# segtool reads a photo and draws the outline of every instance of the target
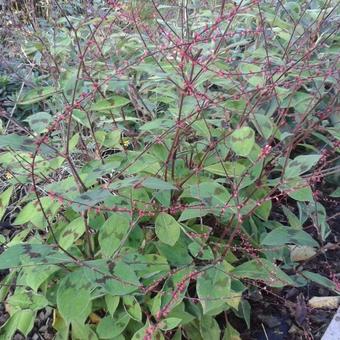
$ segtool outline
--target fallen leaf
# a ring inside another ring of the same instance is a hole
[[[316,254],[316,250],[312,247],[308,246],[290,246],[291,254],[291,260],[294,261],[303,261],[308,259],[312,257]]]
[[[340,296],[325,296],[323,297],[315,297],[311,298],[308,302],[308,305],[313,308],[324,308],[335,309],[339,306],[340,302]]]

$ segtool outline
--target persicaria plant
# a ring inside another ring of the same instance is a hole
[[[233,321],[237,319],[249,328],[251,323],[250,295],[255,291],[272,296],[282,303],[285,288],[306,287],[313,282],[336,294],[340,289],[333,269],[319,273],[308,267],[309,257],[297,258],[291,254],[299,248],[320,255],[326,248],[332,231],[330,221],[338,216],[328,209],[327,202],[336,202],[340,147],[339,114],[337,110],[339,33],[337,25],[338,11],[336,1],[207,1],[201,0],[87,1],[87,5],[70,7],[69,1],[53,0],[46,19],[31,11],[15,12],[5,27],[6,43],[12,49],[5,56],[8,63],[13,58],[21,61],[16,71],[23,84],[1,107],[0,159],[3,191],[0,196],[0,215],[5,232],[1,238],[0,270],[3,276],[0,293],[8,317],[1,327],[1,338],[10,339],[18,332],[28,337],[40,310],[52,312],[54,339],[238,339],[241,331]]]

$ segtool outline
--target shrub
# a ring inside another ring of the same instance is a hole
[[[0,141],[3,176],[0,212],[5,225],[15,226],[15,236],[1,239],[6,250],[0,255],[0,270],[9,269],[0,292],[11,316],[2,328],[3,335],[10,339],[17,329],[26,336],[31,330],[38,310],[52,308],[57,339],[182,339],[235,339],[239,334],[224,317],[233,314],[243,319],[249,328],[251,308],[246,293],[252,287],[270,292],[286,286],[305,286],[311,280],[336,292],[336,282],[305,269],[290,257],[293,247],[305,246],[320,253],[330,232],[323,200],[335,187],[339,155],[339,116],[336,111],[338,80],[338,54],[337,8],[333,1],[268,2],[264,1],[152,1],[145,2],[95,1],[85,14],[73,14],[56,0],[50,19],[28,18],[27,24],[14,19],[13,41],[21,46],[22,60],[33,69],[31,79],[14,98],[15,107],[28,113],[20,121],[4,110],[1,117],[10,130],[3,129]],[[225,326],[220,329],[221,315]]]

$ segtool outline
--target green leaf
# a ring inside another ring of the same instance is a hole
[[[211,268],[207,269],[197,280],[197,293],[200,300],[201,306],[202,304],[204,314],[219,307],[224,304],[229,296],[230,292],[230,288],[231,282],[230,276],[226,273],[226,269],[224,265],[220,263]]]
[[[303,188],[290,192],[288,192],[288,196],[296,200],[296,201],[300,201],[304,202],[308,201],[309,202],[314,202],[313,193],[309,185],[308,186],[308,187]]]
[[[87,265],[84,269],[85,276],[90,283],[96,287],[101,287],[103,291],[109,294],[114,295],[120,295],[118,296],[126,295],[135,291],[139,288],[140,284],[139,280],[131,266],[123,261],[117,261],[114,266],[109,261],[101,260],[95,260],[91,261],[87,261]]]
[[[0,196],[0,220],[2,219],[5,213],[11,197],[14,189],[14,186],[11,186],[5,190]]]
[[[224,335],[222,339],[223,340],[241,340],[240,334],[236,329],[232,327],[230,323],[228,321],[228,323],[224,330]]]
[[[73,262],[68,256],[63,253],[59,252],[55,249],[48,245],[38,244],[31,244],[27,243],[25,244],[17,244],[9,248],[3,252],[0,256],[0,270],[5,269],[15,268],[26,265],[32,265],[57,264]]]
[[[26,309],[28,310],[23,310],[15,312],[6,322],[3,326],[5,330],[3,334],[2,332],[0,335],[3,336],[3,339],[12,339],[12,338],[17,329],[18,330],[26,337],[32,329],[33,328],[36,315],[36,312]]]
[[[287,218],[290,225],[292,227],[295,229],[301,229],[302,227],[302,226],[301,222],[297,216],[290,211],[287,207],[283,206],[282,205],[282,209],[284,213]]]
[[[35,226],[39,228],[43,228],[47,226],[47,222],[45,216],[41,210],[40,204],[39,204],[38,200],[34,200],[25,205],[23,209],[19,212],[15,219],[14,224],[20,225],[29,222]],[[61,205],[57,201],[52,201],[50,197],[45,196],[45,197],[40,198],[40,202],[47,216],[54,216]]]
[[[121,334],[127,326],[129,322],[130,318],[128,314],[124,311],[120,311],[115,313],[114,317],[108,316],[103,318],[98,325],[96,330],[98,335],[101,339],[111,339]]]
[[[247,278],[257,280],[261,280],[270,286],[275,287],[283,287],[287,285],[295,285],[294,281],[286,274],[280,269],[269,261],[262,258],[251,260],[240,265],[235,268],[231,272],[235,277],[242,278]]]
[[[127,214],[117,213],[113,213],[104,224],[100,229],[98,239],[100,246],[102,254],[106,257],[110,257],[114,254],[121,244],[121,242],[125,239],[130,228],[130,219]]]
[[[220,330],[219,326],[217,322],[213,317],[206,315],[204,315],[201,320],[200,323],[200,332],[202,336],[203,339],[219,340],[220,338]]]
[[[15,308],[15,310],[19,309],[20,310],[29,309],[33,311],[36,311],[42,309],[48,305],[48,301],[43,295],[31,292],[32,291],[18,291],[20,292],[15,291],[15,293],[7,300],[8,304]]]
[[[75,211],[80,212],[84,211],[90,208],[95,206],[99,203],[104,201],[104,200],[112,197],[112,195],[108,190],[98,189],[93,189],[74,197],[72,207]],[[86,178],[88,180],[90,176]],[[96,177],[99,178],[100,176]]]
[[[72,221],[63,228],[58,238],[59,244],[62,248],[66,250],[70,248],[74,243],[77,240],[82,236],[85,231],[85,223],[83,217],[79,217]]]
[[[202,217],[208,214],[211,211],[208,209],[203,209],[200,207],[194,207],[192,208],[186,208],[181,214],[178,221],[180,222],[188,220],[193,218]]]
[[[173,329],[179,325],[182,320],[178,318],[170,317],[163,319],[159,324],[160,329],[167,331]]]
[[[246,169],[246,167],[242,164],[238,162],[220,162],[215,164],[207,166],[203,169],[211,173],[225,177],[227,176],[232,177],[237,177],[241,176]]]
[[[178,239],[179,239],[181,227],[179,223],[170,215],[166,213],[160,213],[157,217],[155,223],[155,230],[156,234],[160,241],[171,246],[174,246]]]
[[[283,226],[276,228],[266,235],[260,244],[271,246],[275,246],[287,244],[292,244],[308,246],[315,247],[319,247],[319,244],[307,233],[302,230],[300,230],[293,228]]]
[[[18,101],[17,104],[20,105],[30,105],[41,102],[42,101],[48,98],[54,94],[58,93],[55,88],[50,86],[45,86],[47,87],[35,89],[27,91]]]
[[[175,186],[168,182],[166,182],[158,178],[154,177],[148,177],[141,182],[141,185],[145,187],[150,189],[167,190],[172,190],[177,189]]]
[[[340,292],[337,288],[336,284],[332,281],[325,277],[317,273],[315,273],[308,271],[302,271],[301,274],[302,275],[306,278],[326,288],[331,290],[336,293],[340,294]]]
[[[49,113],[45,112],[38,112],[36,113],[31,115],[23,121],[27,121],[30,126],[30,128],[34,131],[38,133],[41,133],[48,130],[46,129],[53,120],[52,116]]]
[[[286,178],[293,178],[302,174],[306,172],[312,168],[320,159],[321,155],[300,155],[302,156],[298,156],[293,160],[289,160],[288,163],[284,176]]]
[[[105,295],[105,300],[107,307],[108,310],[111,316],[113,316],[119,304],[120,298],[119,296]]]
[[[149,326],[147,323],[145,326],[141,328],[137,331],[133,335],[131,340],[143,340],[145,338],[146,332],[146,331]]]
[[[124,97],[120,96],[113,96],[113,97],[106,99],[101,99],[97,101],[91,105],[91,110],[94,111],[102,112],[103,111],[107,111],[112,109],[121,107],[127,105],[130,101],[130,100]]]
[[[237,129],[230,135],[228,139],[232,150],[238,155],[241,156],[246,156],[249,154],[253,147],[255,143],[255,134],[253,130],[249,127],[244,127]]]
[[[179,238],[175,245],[171,246],[167,244],[160,242],[159,241],[156,245],[159,252],[162,255],[167,259],[170,265],[172,265],[177,266],[190,264],[192,261],[192,257],[189,255],[187,245],[183,239]]]
[[[265,79],[262,75],[261,68],[257,65],[250,63],[249,63],[244,62],[240,64],[240,70],[243,74],[244,78],[252,85],[255,87],[258,86],[263,86],[265,83]]]
[[[196,134],[203,137],[210,138],[210,134],[209,129],[206,122],[203,120],[197,120],[192,124],[192,128],[196,131]]]
[[[130,317],[135,320],[140,322],[141,320],[142,322],[142,311],[140,306],[136,298],[132,296],[124,296],[123,299],[124,306],[125,310]]]
[[[250,323],[251,311],[251,307],[248,301],[244,299],[242,299],[240,304],[239,307],[239,313],[244,319],[247,325],[247,328],[250,329]]]
[[[89,324],[85,324],[78,322],[74,321],[76,322],[72,322],[72,328],[71,326],[72,334],[72,339],[75,340],[84,340],[82,339],[91,340],[98,340],[98,338],[96,334]],[[58,339],[57,337],[54,339]]]
[[[9,134],[5,135],[1,135],[0,138],[0,149],[8,149],[17,150],[25,152],[34,152],[34,151],[36,147],[33,142],[33,139],[28,137],[15,134]]]
[[[84,279],[84,273],[82,269],[78,269],[78,270],[69,274],[63,278],[59,285],[57,292],[57,303],[58,309],[60,313],[67,322],[74,321],[85,321],[91,310],[91,292],[89,283]]]
[[[271,118],[265,115],[259,114],[254,114],[254,118],[252,121],[255,126],[257,130],[264,138],[269,139],[273,132],[273,124]]]
[[[287,192],[288,196],[298,201],[306,202],[306,201],[310,202],[314,202],[313,193],[310,186],[307,182],[307,181],[299,177],[298,177],[294,179],[291,179],[284,184],[283,184],[279,187],[282,192]]]
[[[36,266],[30,267],[32,266],[24,267],[21,271],[21,276],[18,278],[17,283],[19,284],[26,285],[32,289],[33,291],[37,292],[38,288],[54,273],[59,270],[59,267],[55,265],[45,265],[43,266]]]

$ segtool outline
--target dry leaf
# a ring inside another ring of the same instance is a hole
[[[311,298],[308,302],[308,305],[313,308],[324,308],[335,309],[339,306],[340,302],[340,296],[326,296],[324,297],[315,297]]]
[[[308,246],[290,246],[291,254],[291,260],[294,261],[303,261],[308,259],[312,257],[316,254],[316,250],[312,247]]]

